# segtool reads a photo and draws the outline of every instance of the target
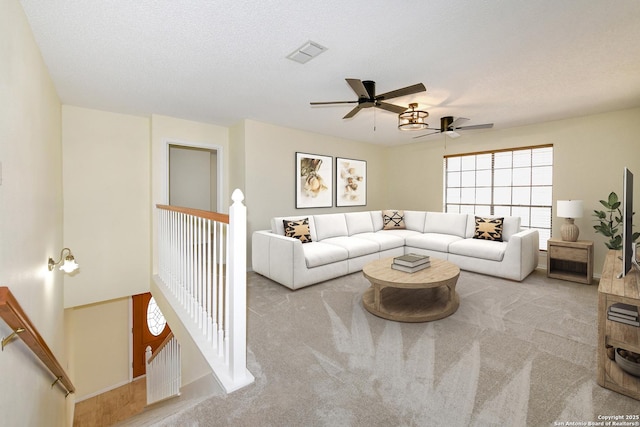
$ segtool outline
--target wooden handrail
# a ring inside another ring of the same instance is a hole
[[[52,386],[57,382],[61,383],[69,393],[75,392],[75,388],[71,382],[68,376],[44,340],[10,291],[8,287],[0,287],[0,316],[13,331],[23,330],[18,335],[39,359],[40,359],[56,378]]]
[[[170,332],[167,336],[154,352],[153,352],[151,357],[147,360],[147,364],[151,363],[151,362],[160,352],[169,342],[174,336],[173,332]]]
[[[176,212],[183,213],[219,222],[229,224],[229,215],[220,213],[197,209],[167,205],[158,204],[155,206],[159,209],[162,209]]]

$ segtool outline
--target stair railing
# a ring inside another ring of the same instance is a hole
[[[153,353],[149,345],[146,350],[146,386],[147,404],[155,403],[168,398],[180,395],[181,379],[181,359],[180,346],[177,340],[171,332]]]
[[[0,316],[11,329],[13,333],[2,339],[2,352],[9,342],[17,336],[24,342],[27,346],[43,363],[53,375],[55,379],[51,386],[58,384],[64,388],[66,392],[65,398],[69,394],[75,392],[75,388],[64,370],[42,337],[11,292],[8,287],[0,287]]]
[[[243,203],[244,196],[240,190],[235,190],[232,196],[233,203],[230,207],[228,215],[200,210],[163,205],[158,205],[158,274],[155,278],[159,288],[167,299],[211,367],[217,380],[228,393],[254,382],[254,378],[246,366],[247,309],[246,300],[246,208]]]

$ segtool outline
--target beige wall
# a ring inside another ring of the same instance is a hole
[[[129,317],[131,298],[120,298],[115,300],[71,308],[66,310],[66,315],[71,319],[69,332],[72,338],[71,351],[73,355],[76,392],[77,401],[88,398],[105,391],[127,383],[130,377],[129,363],[130,359],[129,340],[130,335],[128,332],[130,328]]]
[[[238,165],[244,172],[244,177],[248,227],[247,234],[250,243],[250,237],[253,231],[270,228],[270,218],[275,216],[316,214],[381,209],[386,207],[386,167],[384,147],[286,128],[254,121],[245,120],[243,132],[236,130],[237,135],[244,133],[244,164]],[[335,180],[335,157],[343,157],[367,161],[367,205],[363,207],[300,209],[295,209],[295,158],[296,152],[333,156]],[[249,250],[248,259],[250,263],[251,255]]]
[[[229,188],[234,189],[238,188],[245,192],[246,185],[245,174],[245,122],[243,121],[229,128],[229,143],[230,147],[229,154],[229,169],[228,173],[229,179]]]
[[[206,210],[217,211],[216,200],[211,198],[212,192],[211,188],[215,187],[216,181],[211,177],[215,170],[211,168],[213,161],[211,151],[200,149],[171,146],[169,150],[169,201],[171,205]],[[197,181],[200,185],[192,185]]]
[[[65,244],[73,251],[80,268],[77,272],[67,277],[65,287],[65,307],[71,307],[109,300],[149,291],[150,263],[150,141],[149,122],[147,118],[105,112],[64,105],[62,111],[63,145],[64,225]]]
[[[229,182],[229,129],[225,127],[179,119],[160,115],[153,115],[151,119],[151,151],[150,155],[152,168],[151,173],[151,208],[153,213],[156,204],[168,204],[167,180],[168,162],[168,144],[172,144],[196,146],[200,148],[209,148],[217,150],[217,156],[221,157],[223,181],[224,185]],[[222,212],[228,212],[230,193],[226,184],[218,196],[222,201]],[[152,216],[152,226],[151,247],[155,247],[156,243],[157,228],[155,212]],[[157,272],[157,259],[153,258],[152,271]]]
[[[388,149],[389,166],[388,171],[388,180],[394,188],[389,190],[390,205],[420,209],[441,210],[443,201],[442,182],[443,155],[455,154],[495,149],[554,144],[554,163],[553,196],[554,202],[559,199],[583,199],[585,208],[584,217],[575,220],[580,229],[580,239],[595,241],[595,271],[599,274],[607,251],[604,236],[594,233],[592,211],[601,207],[598,201],[606,198],[611,191],[615,191],[621,196],[623,167],[627,166],[640,178],[640,108],[509,129],[481,132],[466,132],[456,139],[445,139],[444,135],[427,138],[422,142]],[[557,236],[563,220],[554,217],[552,235]],[[416,195],[415,186],[395,185],[399,182],[412,182],[423,187]],[[640,185],[634,187],[635,201],[640,200]],[[636,201],[636,212],[640,203]],[[640,224],[637,218],[634,223]]]
[[[46,264],[48,257],[57,257],[64,244],[62,232],[63,219],[60,103],[20,5],[17,0],[0,1],[0,154],[1,172],[0,195],[0,285],[9,287],[62,366],[69,370],[65,340],[65,327],[63,307],[63,272],[57,271],[48,272]],[[16,426],[64,425],[71,418],[74,396],[65,399],[65,393],[59,387],[51,388],[52,376],[26,347],[21,340],[14,340],[1,353],[0,407],[1,425]],[[11,332],[4,321],[0,320],[0,336],[8,336]]]

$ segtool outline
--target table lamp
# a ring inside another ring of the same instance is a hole
[[[578,226],[574,224],[574,219],[579,218],[583,216],[583,200],[557,200],[557,216],[565,219],[565,221],[561,227],[561,237],[563,241],[576,242],[579,235],[579,230]]]

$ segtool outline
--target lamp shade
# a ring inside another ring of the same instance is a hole
[[[557,216],[563,218],[581,218],[583,215],[583,200],[557,200]]]
[[[70,273],[74,271],[79,268],[79,266],[75,261],[74,257],[72,256],[67,256],[63,264],[59,269],[67,273]]]

